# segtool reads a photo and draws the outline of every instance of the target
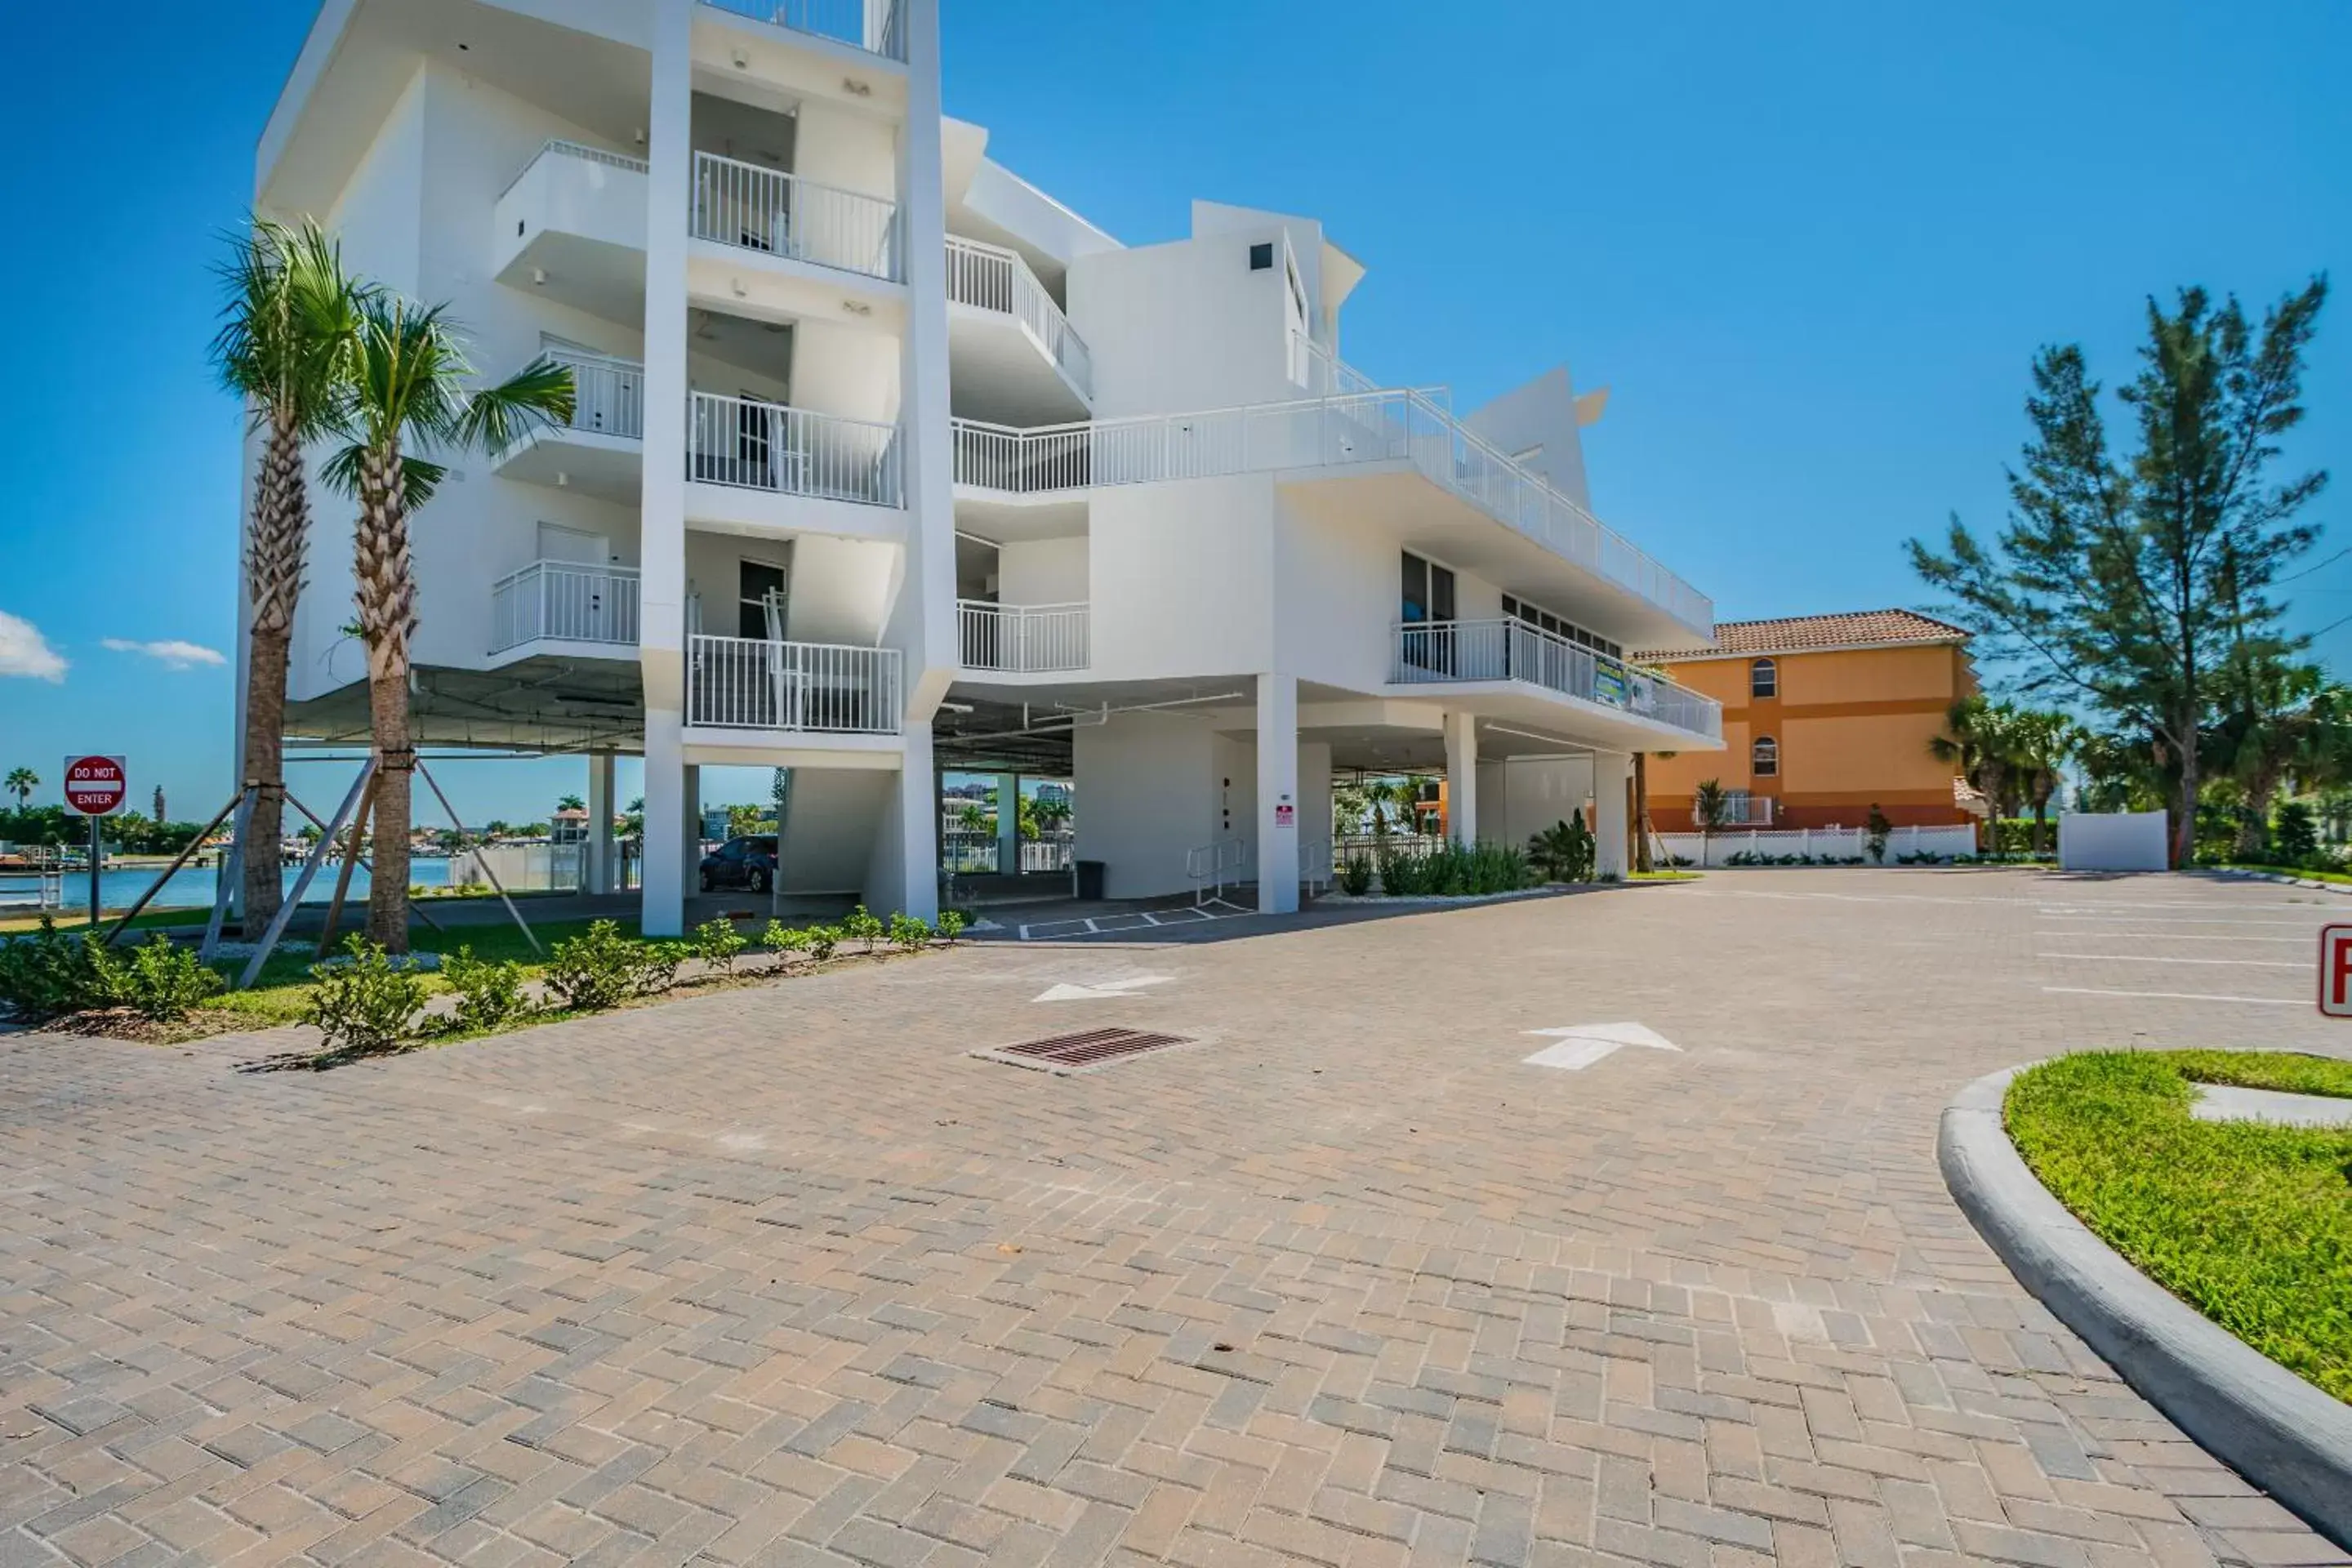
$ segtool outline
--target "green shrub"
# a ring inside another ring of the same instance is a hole
[[[949,945],[952,946],[968,925],[962,911],[951,909],[941,910],[937,926],[939,936]]]
[[[1417,897],[1423,889],[1420,859],[1408,855],[1384,854],[1379,858],[1378,868],[1381,889],[1384,897]]]
[[[844,932],[841,927],[819,923],[803,931],[808,950],[815,961],[822,962],[831,958],[844,939]]]
[[[556,942],[545,970],[545,980],[568,1009],[596,1012],[614,1006],[638,992],[639,944],[621,935],[616,922],[598,920],[584,934]]]
[[[2320,853],[2316,818],[2309,803],[2299,799],[2285,799],[2277,805],[2273,817],[2271,850],[2279,862],[2298,868],[2314,868]]]
[[[1339,880],[1342,890],[1350,897],[1362,897],[1368,894],[1372,884],[1374,867],[1370,857],[1360,852],[1349,856],[1340,868]]]
[[[100,951],[98,961],[113,968],[116,992],[121,1003],[130,1005],[152,1022],[173,1023],[183,1021],[205,1001],[226,988],[223,977],[201,963],[193,951],[177,945],[159,931],[144,945],[134,950],[124,964]]]
[[[761,937],[761,945],[772,952],[779,953],[805,951],[811,946],[808,931],[785,926],[781,921],[771,919]]]
[[[1876,864],[1884,864],[1893,825],[1879,805],[1874,803],[1869,809],[1865,827],[1865,847],[1870,859]]]
[[[887,931],[884,922],[860,903],[845,920],[841,930],[846,938],[862,942],[864,952],[871,953]]]
[[[748,945],[747,940],[738,931],[730,920],[720,916],[702,924],[695,929],[692,945],[694,953],[713,972],[731,974],[735,959]]]
[[[0,942],[0,1005],[26,1020],[38,1021],[117,1004],[121,996],[120,963],[98,943],[94,933],[80,932],[70,935],[58,931],[52,918],[43,915],[37,932]]]
[[[415,969],[394,965],[382,947],[355,933],[344,943],[351,961],[348,964],[320,964],[310,970],[315,984],[305,1017],[321,1031],[334,1055],[368,1056],[409,1048],[420,1037],[416,1019],[425,1002],[426,985]]]
[[[440,975],[458,998],[451,1026],[464,1031],[493,1031],[528,1015],[535,1009],[525,989],[524,969],[514,961],[477,961],[469,945],[461,946],[455,954],[445,955]]]
[[[919,916],[894,911],[887,921],[888,941],[895,946],[908,952],[919,951],[928,946],[933,934],[931,926]]]
[[[1536,871],[1547,881],[1580,882],[1591,880],[1594,868],[1596,849],[1594,837],[1580,816],[1564,819],[1533,836],[1528,844],[1528,858]]]
[[[695,945],[677,941],[656,941],[635,943],[632,973],[635,994],[643,995],[657,994],[673,987],[677,982],[678,971],[685,962],[698,953]]]

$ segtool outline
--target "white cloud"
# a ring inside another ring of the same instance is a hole
[[[109,637],[102,640],[102,646],[112,651],[137,654],[154,658],[173,669],[185,669],[200,666],[221,667],[227,661],[221,652],[206,647],[178,639],[142,641]]]
[[[50,647],[37,626],[22,618],[0,610],[0,677],[26,677],[58,683],[63,680],[68,663]]]

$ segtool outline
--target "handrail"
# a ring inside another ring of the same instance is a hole
[[[755,399],[698,392],[689,394],[688,455],[690,480],[893,508],[904,506],[900,441],[896,425],[832,416]]]
[[[1033,605],[1005,605],[992,601],[958,600],[959,660],[964,668],[1015,673],[1081,670],[1087,668],[1090,605],[1085,602]]]
[[[1091,397],[1091,353],[1022,255],[1011,249],[952,235],[947,237],[947,291],[950,300],[1013,316],[1031,333],[1043,351],[1087,396]]]
[[[566,156],[605,164],[638,174],[650,173],[647,161],[631,155],[614,153],[584,143],[562,138],[551,138],[532,155],[501,192],[499,199],[502,201],[543,158],[551,155]]]
[[[572,370],[574,384],[573,412],[567,427],[634,439],[643,437],[644,367],[639,362],[573,349],[551,347],[543,352],[543,359]]]
[[[694,237],[892,281],[904,281],[897,205],[892,201],[807,180],[785,172],[705,152],[695,153],[689,231]]]
[[[905,45],[896,0],[701,0],[716,9],[846,45],[892,60],[905,60]]]
[[[1352,464],[1402,462],[1553,552],[1656,604],[1693,628],[1711,634],[1713,602],[1532,471],[1469,430],[1426,394],[1409,388],[1023,429],[961,418],[951,421],[957,482],[1013,493],[1037,494],[1087,488]]]
[[[698,633],[688,638],[688,707],[686,723],[696,726],[847,733],[895,734],[900,731],[902,655],[896,648],[723,637]]]
[[[1235,835],[1186,851],[1187,876],[1195,885],[1196,905],[1221,899],[1226,887],[1240,879],[1238,873],[1248,858],[1248,841]]]
[[[1721,708],[1717,700],[1516,618],[1406,623],[1395,626],[1391,685],[1508,680],[1528,682],[1582,700],[1621,709],[1707,738],[1721,738]]]
[[[491,655],[542,638],[635,647],[639,639],[640,573],[633,567],[543,560],[533,562],[493,583]]]

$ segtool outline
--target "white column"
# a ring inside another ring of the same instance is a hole
[[[1299,797],[1296,676],[1268,673],[1257,677],[1257,714],[1255,743],[1257,822],[1256,826],[1258,908],[1261,913],[1286,913],[1297,910],[1299,888]]]
[[[1628,873],[1628,784],[1631,773],[1630,758],[1624,754],[1600,752],[1593,757],[1593,791],[1595,805],[1596,876],[1624,878]]]
[[[588,787],[586,793],[588,821],[584,861],[583,890],[595,896],[610,893],[614,886],[613,820],[615,760],[611,752],[591,752],[588,758]]]
[[[1002,875],[1017,875],[1021,868],[1018,821],[1018,773],[1008,773],[996,775],[996,823],[999,848],[999,870]]]
[[[645,409],[640,542],[640,657],[646,710],[642,928],[647,935],[682,935],[685,900],[696,866],[680,827],[685,813],[699,811],[698,777],[682,763],[682,731],[687,704],[685,651],[685,437],[688,381],[686,277],[691,174],[691,43],[694,0],[654,0],[647,152],[646,304],[643,329]]]
[[[906,726],[904,760],[885,805],[870,865],[865,902],[879,916],[900,910],[931,921],[939,913],[939,795],[932,731],[928,721]]]
[[[643,784],[645,805],[641,840],[641,929],[648,936],[677,936],[684,933],[684,900],[696,867],[686,858],[686,843],[677,827],[688,805],[688,773],[682,760],[681,716],[676,711],[647,710]],[[698,795],[698,776],[693,791]]]
[[[1477,748],[1475,713],[1448,711],[1443,720],[1446,758],[1449,836],[1458,844],[1474,847],[1477,841],[1476,804],[1476,775]]]

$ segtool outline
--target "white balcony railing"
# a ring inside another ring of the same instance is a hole
[[[967,669],[1020,673],[1083,670],[1088,664],[1089,609],[1086,603],[1024,606],[960,599],[958,605],[961,665]]]
[[[900,728],[901,658],[898,649],[698,635],[688,638],[688,724],[700,726],[817,732],[896,734]]]
[[[535,640],[551,639],[633,647],[639,641],[640,578],[636,569],[540,560],[498,581],[492,587],[492,654]]]
[[[639,363],[565,349],[549,349],[544,357],[572,371],[575,393],[574,409],[569,427],[630,439],[642,439],[644,433],[644,369]]]
[[[715,8],[779,26],[842,43],[892,59],[904,60],[905,54],[896,0],[701,0]]]
[[[694,237],[892,281],[903,281],[897,207],[892,202],[808,181],[783,172],[707,153],[695,153],[690,231]]]
[[[1775,801],[1772,796],[1755,795],[1744,790],[1725,791],[1724,814],[1718,826],[1769,826],[1773,823]],[[1692,806],[1694,823],[1701,820],[1700,802],[1694,795]]]
[[[1423,391],[1394,390],[1207,411],[1020,429],[968,420],[954,421],[957,482],[1021,493],[1334,466],[1402,462],[1568,561],[1624,587],[1699,631],[1712,634],[1712,601],[1546,482],[1461,425]]]
[[[1091,360],[1087,345],[1071,326],[1062,310],[1017,251],[951,236],[947,240],[947,294],[950,300],[1010,315],[1029,331],[1043,351],[1082,393],[1091,397]]]
[[[613,153],[581,142],[558,138],[548,140],[499,195],[502,201],[543,159],[568,158],[643,174],[649,172],[649,165],[645,160],[625,154]]]
[[[688,426],[688,477],[698,481],[885,507],[903,506],[900,447],[896,426],[839,417],[747,398],[691,393]]]
[[[1623,710],[1693,733],[1720,739],[1721,706],[1711,699],[1516,619],[1405,624],[1395,626],[1391,682],[1406,684],[1520,680],[1578,699]]]

